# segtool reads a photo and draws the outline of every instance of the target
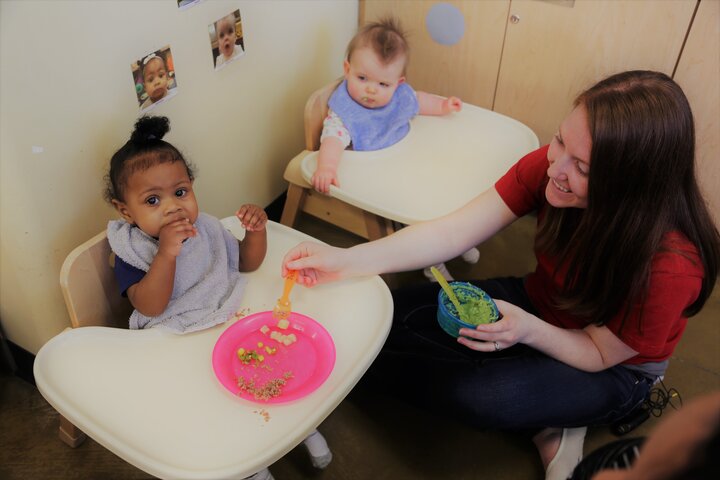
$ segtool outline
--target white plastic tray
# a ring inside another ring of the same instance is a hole
[[[296,287],[291,294],[293,309],[318,321],[329,331],[335,344],[337,356],[334,368],[327,380],[313,393],[293,403],[266,406],[241,399],[228,392],[215,377],[211,362],[212,351],[218,337],[232,322],[192,334],[176,335],[157,329],[134,331],[102,327],[89,327],[67,330],[50,340],[37,354],[34,367],[35,380],[41,393],[57,411],[95,440],[125,460],[150,474],[163,478],[207,479],[242,478],[270,465],[302,441],[346,396],[375,358],[386,338],[392,319],[392,299],[385,283],[378,277],[368,277],[311,288]],[[268,254],[261,268],[251,274],[242,307],[250,313],[271,309],[282,292],[281,259],[292,246],[311,237],[270,221],[268,228]],[[243,233],[238,221],[233,217],[222,220],[240,238]],[[265,421],[261,408],[269,414],[269,421]]]
[[[531,129],[514,119],[470,104],[464,104],[462,111],[445,116],[417,116],[412,120],[410,133],[398,143],[386,149],[367,152],[344,151],[338,171],[339,187],[331,186],[330,195],[350,204],[394,221],[411,224],[441,216],[457,209],[491,186],[515,163],[523,156],[539,146],[538,138]],[[316,168],[318,153],[314,152],[303,158],[301,165],[302,177],[309,182]]]

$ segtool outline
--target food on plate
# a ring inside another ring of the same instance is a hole
[[[237,355],[239,360],[244,364],[252,364],[256,366],[259,363],[264,361],[264,357],[262,354],[258,354],[254,349],[247,350],[241,347],[237,351]]]
[[[264,347],[265,352],[269,354],[269,355],[273,355],[276,353],[277,349],[278,348],[267,346]]]
[[[238,377],[238,386],[241,391],[249,393],[257,400],[267,400],[279,396],[281,393],[288,380],[293,377],[292,371],[285,371],[281,377],[270,380],[261,386],[256,386],[254,378],[249,380],[243,377]]]
[[[288,346],[297,341],[296,335],[292,333],[288,335],[283,334],[277,331],[271,331],[270,338],[286,346]]]

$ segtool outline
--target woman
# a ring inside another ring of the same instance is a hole
[[[504,318],[496,323],[463,330],[456,342],[440,330],[435,321],[437,286],[425,285],[394,292],[396,312],[391,336],[368,374],[368,381],[391,385],[394,393],[434,411],[451,412],[482,428],[531,429],[549,479],[565,479],[580,459],[586,425],[607,424],[620,418],[641,403],[655,379],[664,374],[670,357],[686,326],[687,318],[699,312],[713,288],[718,271],[720,238],[697,187],[694,168],[694,129],[691,109],[680,87],[662,72],[630,71],[611,76],[581,94],[550,144],[522,158],[491,188],[460,209],[444,217],[404,229],[391,236],[345,250],[303,242],[286,254],[282,270],[299,269],[298,282],[308,285],[349,277],[414,269],[447,260],[480,243],[524,215],[537,211],[538,224],[535,242],[537,270],[523,278],[503,278],[474,282],[494,297]]]

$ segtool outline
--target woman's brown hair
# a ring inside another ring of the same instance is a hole
[[[700,192],[695,175],[695,134],[692,113],[687,99],[679,86],[666,74],[649,71],[628,71],[608,77],[579,95],[573,105],[586,109],[592,143],[588,184],[588,204],[586,209],[548,207],[540,228],[535,247],[559,258],[559,264],[568,267],[562,298],[556,299],[558,306],[601,326],[618,313],[626,315],[634,305],[643,305],[647,292],[652,258],[663,249],[673,249],[663,244],[666,233],[680,231],[697,249],[705,273],[699,297],[682,313],[690,317],[700,311],[714,287],[720,255],[720,237]]]

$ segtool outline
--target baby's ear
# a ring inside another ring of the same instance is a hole
[[[125,203],[120,201],[114,198],[111,202],[114,207],[122,217],[125,220],[132,225],[134,223],[131,215]]]
[[[398,81],[398,85],[399,85],[405,82],[406,79],[403,75]]]
[[[346,59],[343,64],[344,75],[346,76],[349,74],[350,66],[349,61]]]

